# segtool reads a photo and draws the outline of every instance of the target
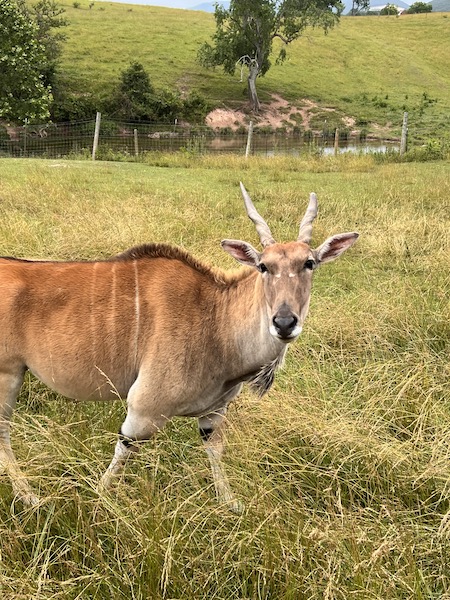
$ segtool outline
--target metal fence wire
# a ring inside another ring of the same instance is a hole
[[[132,156],[147,152],[169,153],[182,151],[194,154],[226,153],[245,154],[248,142],[248,129],[243,127],[234,132],[228,128],[217,130],[202,126],[189,126],[184,124],[128,123],[103,119],[99,129],[98,145],[96,149],[97,158],[113,158],[115,153]],[[0,156],[54,158],[92,156],[96,119],[83,121],[66,123],[54,123],[13,127],[0,124]],[[318,151],[326,154],[338,151],[383,151],[400,148],[401,123],[396,134],[390,137],[372,137],[365,134],[331,130],[324,127],[322,131],[281,131],[274,132],[255,128],[251,148],[252,154],[299,154],[305,152]],[[409,130],[416,134],[407,139],[420,143],[420,127],[417,123],[409,124]]]

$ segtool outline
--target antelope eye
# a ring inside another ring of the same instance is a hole
[[[312,270],[314,267],[314,261],[311,259],[307,259],[309,260],[305,261],[304,266],[305,269]]]
[[[261,273],[264,273],[268,271],[268,270],[265,264],[264,263],[260,263],[259,265],[259,269]]]

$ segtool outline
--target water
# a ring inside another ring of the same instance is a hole
[[[168,125],[142,124],[121,124],[105,121],[100,130],[98,157],[103,159],[109,151],[136,155],[136,144],[139,153],[147,151],[160,152],[175,152],[182,151],[194,154],[229,153],[244,154],[247,143],[247,133],[214,135],[207,128],[183,129]],[[89,122],[77,124],[56,124],[17,129],[8,136],[0,137],[0,154],[12,156],[30,156],[61,157],[82,152],[89,154],[92,150],[93,138],[93,124]],[[331,155],[335,153],[334,141],[325,139],[321,135],[314,138],[299,135],[254,133],[251,154],[271,156],[282,155],[298,156],[304,154],[312,153]],[[399,142],[387,142],[383,140],[363,140],[349,139],[340,141],[338,152],[366,153],[399,150]]]

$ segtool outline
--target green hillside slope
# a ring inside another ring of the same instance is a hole
[[[424,120],[445,121],[450,108],[450,52],[446,51],[450,34],[450,19],[442,14],[408,15],[400,17],[357,18],[343,17],[338,27],[326,36],[319,30],[311,30],[289,48],[287,62],[275,66],[258,82],[262,98],[268,100],[270,93],[278,93],[293,103],[307,97],[325,106],[332,106],[359,121],[398,122],[404,110],[408,110]],[[80,0],[80,8],[74,8],[71,2],[63,0],[67,18],[70,23],[62,60],[61,76],[73,89],[97,95],[108,93],[117,81],[120,72],[134,60],[142,62],[156,87],[177,87],[183,90],[195,89],[214,102],[245,102],[245,82],[239,82],[239,72],[234,77],[223,74],[221,69],[206,71],[196,61],[198,47],[214,33],[214,18],[212,14],[155,7],[98,2],[90,9],[87,0]]]

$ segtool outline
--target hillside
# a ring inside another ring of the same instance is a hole
[[[433,12],[450,12],[450,0],[432,0],[430,3],[432,7]]]
[[[302,105],[303,99],[310,99],[322,109],[332,107],[360,124],[375,121],[382,125],[401,122],[402,111],[407,110],[425,120],[447,120],[450,104],[450,53],[441,51],[447,45],[450,32],[450,21],[443,14],[393,17],[363,18],[343,17],[339,26],[325,36],[318,30],[311,30],[288,49],[288,61],[281,65],[275,65],[258,84],[262,99],[268,101],[275,92],[291,103]],[[223,74],[221,69],[205,70],[196,62],[197,48],[214,33],[214,16],[205,12],[102,2],[89,9],[87,0],[81,0],[80,8],[75,9],[69,0],[62,0],[70,23],[62,60],[61,78],[75,90],[100,97],[112,90],[122,70],[134,60],[142,62],[157,89],[178,87],[182,92],[195,89],[217,105],[224,103],[235,108],[245,104],[245,82],[239,81],[239,72],[232,76]],[[325,112],[318,110],[317,118],[323,120]]]

